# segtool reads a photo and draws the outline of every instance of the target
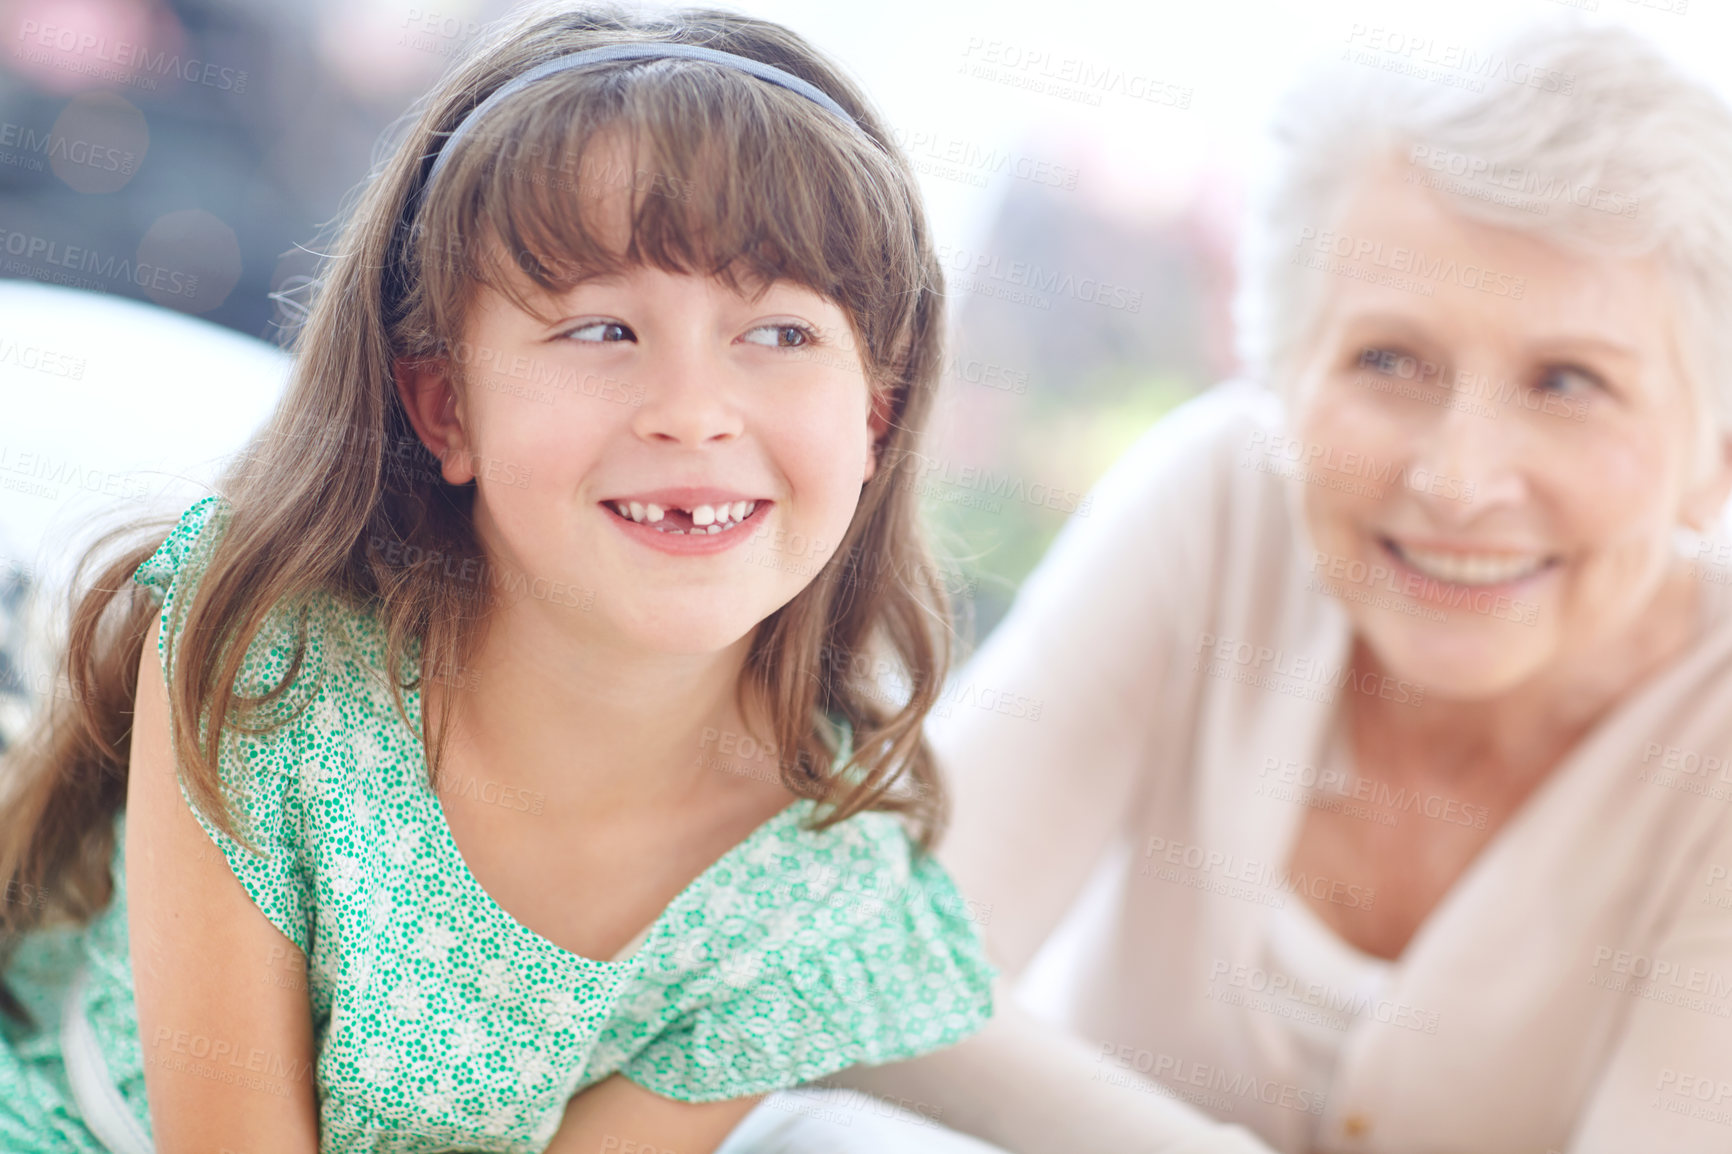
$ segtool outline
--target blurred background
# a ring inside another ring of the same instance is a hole
[[[1073,0],[1060,9],[1026,0],[754,0],[742,10],[785,22],[842,61],[878,102],[921,176],[951,288],[951,354],[923,497],[941,530],[973,641],[986,636],[1066,518],[1087,515],[1086,490],[1141,431],[1176,403],[1235,372],[1230,305],[1239,217],[1262,162],[1264,127],[1282,94],[1306,68],[1429,68],[1438,84],[1505,84],[1478,64],[1513,24],[1567,17],[1630,24],[1727,92],[1732,9],[1724,0],[1154,0]],[[32,688],[17,656],[17,610],[28,587],[64,581],[77,519],[118,498],[151,512],[179,511],[188,478],[233,449],[268,408],[282,359],[237,343],[278,342],[315,260],[309,248],[367,170],[381,134],[506,4],[489,0],[0,0],[0,279],[72,286],[135,301],[95,331],[64,331],[35,354],[0,335],[0,739]],[[262,366],[266,387],[223,380],[224,368],[144,357],[126,361],[128,404],[111,404],[80,392],[85,363],[126,356],[126,332],[162,329],[169,315],[189,333],[214,325],[235,335],[234,356]],[[106,475],[100,486],[54,476],[55,452]],[[9,433],[8,414],[32,415]]]

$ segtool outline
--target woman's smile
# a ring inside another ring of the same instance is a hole
[[[1434,582],[1479,588],[1513,587],[1561,565],[1560,557],[1539,552],[1453,546],[1440,547],[1378,534],[1376,540],[1383,553],[1398,565]]]

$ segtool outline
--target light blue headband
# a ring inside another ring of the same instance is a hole
[[[591,64],[632,59],[681,58],[700,60],[736,69],[790,90],[818,104],[858,130],[857,122],[834,99],[809,82],[764,62],[735,54],[694,45],[659,42],[615,44],[571,53],[542,63],[518,75],[494,91],[471,111],[446,137],[423,186],[423,193],[436,181],[455,145],[487,111],[524,88],[545,77]]]

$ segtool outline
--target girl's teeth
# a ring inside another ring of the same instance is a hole
[[[694,527],[688,529],[663,528],[657,531],[686,535],[712,534],[729,530],[750,516],[755,511],[756,501],[742,501],[717,505],[699,505],[689,512]],[[652,503],[626,502],[621,501],[614,504],[620,515],[638,523],[656,524],[664,519],[665,511],[661,506]]]

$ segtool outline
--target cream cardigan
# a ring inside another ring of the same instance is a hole
[[[1270,914],[1300,886],[1334,901],[1375,900],[1351,879],[1289,877],[1284,866],[1306,804],[1354,805],[1352,791],[1308,796],[1342,694],[1373,691],[1423,707],[1424,686],[1368,679],[1342,667],[1351,641],[1345,611],[1319,584],[1302,531],[1264,448],[1283,445],[1280,403],[1255,386],[1228,383],[1184,404],[1148,432],[1096,488],[1089,514],[1073,516],[1007,616],[948,690],[928,731],[955,788],[954,821],[940,852],[973,905],[999,963],[1020,971],[1116,849],[1109,915],[1082,931],[1068,1023],[1098,1048],[1102,1081],[1152,1079],[1224,1120],[1245,1124],[1280,1151],[1300,1154],[1315,1124],[1318,1150],[1412,1154],[1704,1154],[1732,1150],[1732,605],[1726,564],[1703,567],[1703,631],[1691,648],[1607,715],[1502,828],[1420,928],[1376,1001],[1296,983],[1265,968]],[[1328,1085],[1305,1085],[1292,1023],[1299,1017],[1343,1030],[1339,1061]],[[1410,798],[1401,821],[1476,819],[1453,798]],[[1732,558],[1722,535],[1708,560]]]

